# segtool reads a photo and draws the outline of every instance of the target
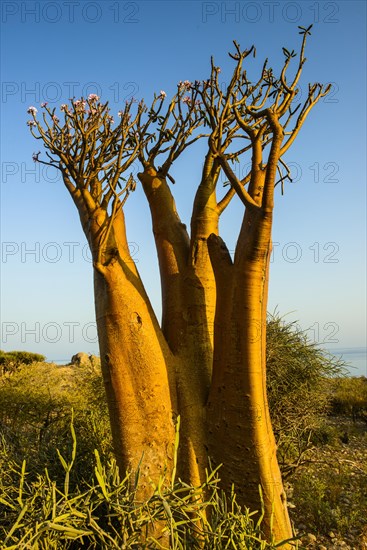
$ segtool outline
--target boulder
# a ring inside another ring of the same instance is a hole
[[[78,353],[72,356],[71,360],[71,364],[75,365],[76,366],[90,366],[91,362],[90,363],[90,358],[88,354],[81,352]]]

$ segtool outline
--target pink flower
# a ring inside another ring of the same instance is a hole
[[[161,90],[160,92],[160,96],[159,94],[158,98],[163,100],[165,99],[167,95],[165,91],[163,90]]]
[[[91,101],[97,101],[101,98],[96,94],[91,94],[88,96],[88,100]]]
[[[59,121],[59,119],[55,114],[52,118],[54,122],[54,123],[58,123]]]
[[[81,100],[75,100],[74,103],[75,108],[78,110],[84,110],[86,106],[86,102]]]
[[[33,120],[29,120],[28,122],[27,120],[27,125],[31,127],[36,126],[37,126],[36,122]]]
[[[44,102],[42,103],[41,104],[42,109],[43,108],[47,106],[48,102]]]
[[[180,90],[184,90],[189,91],[191,89],[192,85],[192,84],[189,80],[186,80],[182,82],[181,80],[179,83],[179,88]]]
[[[31,114],[35,116],[38,111],[37,110],[34,106],[30,106],[27,111],[27,113]]]
[[[189,105],[191,102],[191,98],[188,96],[186,96],[182,99],[183,103],[184,103]]]
[[[60,106],[60,110],[63,111],[67,112],[68,110],[68,106],[67,104],[63,104]]]

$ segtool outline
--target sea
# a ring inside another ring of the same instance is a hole
[[[339,357],[346,363],[346,367],[351,377],[355,377],[362,376],[367,377],[367,347],[352,347],[350,348],[335,348],[327,350],[330,353],[339,358]]]
[[[367,347],[352,347],[350,348],[338,348],[328,349],[327,351],[337,357],[342,359],[346,364],[346,367],[348,371],[350,376],[355,377],[359,376],[363,376],[367,377]],[[53,359],[49,358],[48,361],[53,362],[59,365],[65,365],[70,362],[70,358],[68,359]]]

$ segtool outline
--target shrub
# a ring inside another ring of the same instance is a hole
[[[41,362],[45,361],[45,356],[41,355],[41,354],[23,351],[15,351],[5,352],[0,349],[0,360],[1,374],[3,375],[6,373],[13,372],[22,364],[30,365],[37,362]]]
[[[344,363],[321,349],[309,341],[305,332],[299,329],[295,322],[288,323],[278,316],[269,316],[267,327],[267,386],[270,412],[278,447],[278,457],[282,471],[285,477],[294,471],[302,462],[304,454],[312,445],[315,440],[315,433],[322,429],[324,417],[329,410],[331,397],[327,387],[331,378],[345,374]]]
[[[332,388],[332,396],[331,400],[332,410],[333,414],[348,416],[352,418],[354,422],[358,419],[361,419],[367,422],[367,377],[359,377],[347,378],[333,381]]]
[[[56,447],[64,454],[70,451],[69,427],[72,407],[74,411],[74,425],[78,437],[80,456],[77,467],[72,470],[76,481],[82,478],[84,470],[89,465],[95,448],[100,452],[101,456],[108,458],[111,453],[111,438],[106,401],[100,372],[94,368],[58,367],[52,364],[43,363],[20,367],[12,376],[0,379],[0,430],[14,458],[20,462],[26,458],[30,475],[36,477],[38,472],[46,467],[54,477],[64,475],[56,454]]]

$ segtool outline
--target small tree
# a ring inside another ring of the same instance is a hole
[[[290,537],[291,533],[267,402],[265,373],[266,313],[274,190],[278,183],[283,184],[289,173],[282,157],[292,144],[311,109],[328,92],[319,84],[310,85],[305,102],[293,108],[303,67],[306,38],[311,29],[300,28],[303,39],[294,78],[287,77],[289,65],[296,54],[283,48],[285,59],[280,75],[276,78],[265,62],[257,82],[251,83],[242,65],[255,49],[242,51],[235,41],[233,76],[224,91],[218,81],[220,70],[213,61],[209,80],[179,83],[176,93],[169,102],[164,91],[156,95],[150,107],[131,101],[119,112],[120,122],[115,126],[107,104],[100,103],[95,95],[62,106],[63,120],[59,120],[55,110],[44,106],[43,125],[38,120],[34,106],[28,110],[34,116],[28,123],[34,136],[42,141],[47,150],[48,162],[34,155],[34,160],[57,167],[77,208],[93,257],[96,315],[101,359],[116,456],[121,468],[136,468],[143,457],[141,472],[141,497],[150,493],[149,479],[157,480],[164,470],[172,471],[176,416],[181,415],[181,438],[178,468],[182,478],[196,485],[204,481],[209,455],[215,465],[221,464],[222,486],[228,490],[234,485],[240,502],[260,511],[259,484],[262,489],[265,512],[265,529],[278,539]],[[123,177],[137,158],[143,167],[139,177],[150,208],[160,271],[162,291],[162,323],[158,322],[128,248],[123,207],[136,184],[132,176]],[[194,141],[207,135],[208,147],[193,206],[190,232],[180,220],[170,188],[172,164]],[[219,235],[219,218],[235,195],[242,201],[245,210],[233,261]],[[240,181],[230,165],[247,153],[252,156],[250,172]],[[231,187],[222,198],[218,198],[217,187],[221,170],[226,174]]]

